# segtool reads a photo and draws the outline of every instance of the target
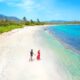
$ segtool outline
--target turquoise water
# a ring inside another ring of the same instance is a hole
[[[66,80],[80,80],[80,54],[78,54],[75,52],[71,50],[64,47],[64,45],[62,45],[62,43],[58,40],[56,39],[54,35],[53,36],[51,32],[50,34],[50,30],[49,32],[47,31],[46,33],[46,31],[42,34],[43,36],[44,42],[46,43],[45,46],[47,46],[53,50],[53,52],[56,52],[54,53],[57,57],[58,66],[59,66],[58,70],[63,70],[63,72],[66,76]],[[69,31],[69,26],[68,27],[66,30],[66,26],[61,27],[63,26],[55,26],[54,29],[57,30],[58,30],[58,31],[53,34],[58,34],[57,32],[64,31],[65,35],[67,35],[66,32],[70,31],[69,32],[68,34],[71,34],[69,35],[74,34],[76,38],[77,35],[79,38],[79,34],[77,33],[75,34],[74,32],[79,32],[80,27],[79,29],[78,26],[77,29],[79,31],[71,31],[71,29],[74,30],[72,29],[76,29],[76,28],[72,28],[72,26],[71,27]],[[54,27],[49,27],[47,28],[52,30],[53,29],[50,29]],[[62,38],[63,40],[63,36],[62,34]],[[59,34],[61,36],[60,33]],[[79,45],[78,43],[77,45]]]
[[[64,25],[60,26],[56,26],[50,27],[47,29],[61,41],[67,44],[68,46],[69,47],[70,47],[75,50],[79,52],[80,52],[80,25]]]

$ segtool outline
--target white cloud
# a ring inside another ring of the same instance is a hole
[[[30,12],[34,10],[36,11],[37,8],[38,10],[42,8],[42,6],[38,3],[35,2],[35,0],[22,0],[20,3],[16,4],[16,6],[21,8],[25,9],[25,10]]]
[[[0,2],[4,2],[4,0],[0,0]]]
[[[0,2],[8,3],[9,2],[14,2],[19,0],[0,0]]]
[[[35,4],[32,0],[24,0],[20,3],[16,4],[16,6],[22,8],[26,10],[32,10],[34,8]]]
[[[6,3],[7,4],[10,6],[17,7],[18,7],[27,11],[30,12],[37,9],[38,10],[40,10],[44,8],[45,7],[41,7],[43,6],[39,3],[35,3],[37,2],[34,0],[19,0],[21,1],[15,0],[7,0]],[[18,2],[17,3],[17,1],[18,1]]]

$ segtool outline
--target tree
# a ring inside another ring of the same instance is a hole
[[[26,22],[27,22],[27,21],[26,17],[23,17],[23,21]]]
[[[37,19],[37,22],[40,23],[40,21],[41,20]]]
[[[38,18],[36,24],[39,25],[41,24],[40,20]]]
[[[27,21],[26,17],[23,17],[23,23],[26,25],[28,21]]]
[[[31,21],[29,22],[33,23],[35,22],[31,19]]]

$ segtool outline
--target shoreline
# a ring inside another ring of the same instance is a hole
[[[65,73],[68,73],[68,76],[70,76],[70,74],[73,79],[74,80],[78,79],[79,80],[79,74],[80,76],[79,71],[80,71],[79,64],[80,55],[76,53],[77,54],[73,54],[76,52],[74,52],[63,47],[63,46],[55,37],[50,34],[51,33],[46,32],[45,35],[46,36],[47,36],[45,40],[45,41],[51,49],[55,51],[56,55],[58,58],[60,62],[60,67],[62,64],[63,67],[61,68],[64,68],[65,72],[66,70],[69,71]],[[72,75],[74,72],[75,76]],[[72,65],[72,63],[73,63],[73,64]],[[69,65],[70,65],[70,66],[69,67]],[[75,77],[76,77],[76,78],[75,79]],[[70,78],[70,80],[71,80],[71,79]]]
[[[41,37],[42,37],[41,34],[41,30],[44,28],[40,27],[41,28],[37,27],[24,27],[24,28],[16,30],[16,31],[9,32],[8,34],[2,35],[2,38],[0,35],[0,79],[3,80],[4,80],[5,77],[5,80],[7,80],[8,77],[8,80],[15,80],[13,79],[17,80],[22,79],[22,78],[26,80],[51,80],[55,79],[56,80],[67,80],[66,77],[61,70],[58,72],[57,73],[57,68],[59,68],[57,64],[59,63],[57,61],[56,63],[56,58],[51,49],[47,47],[45,47],[45,44],[47,43],[44,43]],[[31,62],[29,62],[30,55],[29,54],[31,49],[33,49],[35,54],[37,54],[37,50],[39,50],[40,48],[41,54],[41,60],[39,61],[36,60],[36,55],[32,58],[35,59]],[[62,76],[64,76],[64,78],[62,79]],[[44,44],[44,45],[42,44],[43,42]],[[2,75],[6,74],[5,75],[5,76]]]
[[[0,36],[3,35],[7,34],[11,32],[15,32],[20,29],[22,29],[26,27],[44,27],[53,26],[55,25],[36,25],[32,26],[25,26],[21,28],[17,28],[9,31],[7,32],[0,33]]]
[[[26,27],[43,27],[45,28],[46,26],[46,28],[51,26],[55,26],[66,25],[80,25],[80,24],[53,24],[49,25],[37,25],[31,26],[27,26]],[[2,35],[8,34],[10,32],[14,32],[20,29],[25,28],[25,27],[26,26],[23,27],[19,28],[17,28],[13,29],[7,32],[0,33],[0,37]]]
[[[55,34],[53,34],[48,30],[47,30],[50,35],[52,35],[52,37],[53,37],[62,44],[65,48],[66,49],[67,49],[73,52],[73,53],[80,54],[80,51],[77,50],[69,44],[64,42],[65,41],[60,40]]]
[[[52,26],[48,26],[48,27],[43,30],[45,30],[51,35],[54,37],[55,37],[55,39],[59,41],[65,48],[70,50],[78,54],[80,54],[80,51],[74,48],[74,47],[67,43],[59,39],[54,32],[52,33],[53,32],[49,32],[51,31],[47,29]],[[57,27],[57,25],[54,26]],[[60,24],[59,26],[61,26]],[[67,25],[67,27],[68,27],[68,26]],[[71,27],[72,27],[72,26],[71,25]]]
[[[25,27],[20,29],[14,30],[4,35],[0,36],[0,54],[1,52],[0,61],[0,72],[1,76],[0,78],[3,80],[4,78],[2,75],[5,73],[5,78],[9,78],[7,79],[10,80],[14,80],[15,77],[15,80],[20,79],[25,77],[25,79],[31,80],[54,80],[52,79],[59,80],[70,80],[75,77],[71,75],[73,74],[71,72],[73,67],[73,72],[76,71],[79,69],[77,66],[79,66],[78,57],[73,55],[72,54],[72,53],[66,50],[66,52],[60,43],[48,33],[43,29],[46,27],[42,26],[39,26],[41,27]],[[38,49],[42,50],[41,51],[41,61],[38,62],[36,59],[36,56],[32,57],[34,58],[34,60],[33,62],[29,62],[29,53],[31,49],[33,49],[35,54],[36,54]],[[74,80],[78,79],[78,75],[76,79],[72,79]],[[72,62],[76,64],[72,64],[71,65],[72,61],[74,61]],[[75,72],[75,75],[80,73],[77,73]],[[71,64],[70,67],[68,64]],[[75,66],[76,65],[76,68]],[[29,74],[26,74],[27,73]],[[32,78],[33,76],[33,79]]]

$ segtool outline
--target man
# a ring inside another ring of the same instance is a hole
[[[30,54],[30,58],[31,62],[33,59],[32,59],[34,52],[33,54],[33,49],[31,49]]]

